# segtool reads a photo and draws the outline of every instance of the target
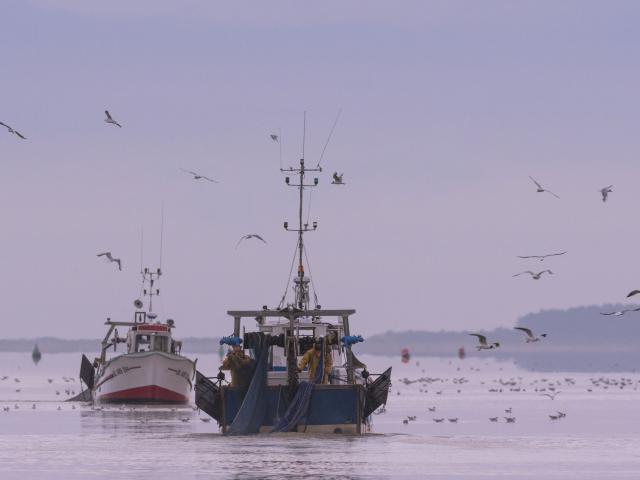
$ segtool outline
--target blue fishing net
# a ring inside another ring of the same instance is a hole
[[[295,430],[299,424],[304,423],[307,417],[314,385],[313,383],[302,381],[299,385],[296,394],[285,413],[273,427],[270,433],[285,432],[289,432]]]
[[[266,399],[268,357],[270,342],[270,336],[260,332],[251,333],[256,336],[251,343],[254,351],[256,363],[252,379],[241,406],[227,432],[228,435],[241,435],[258,433],[263,423],[266,406],[265,397]]]

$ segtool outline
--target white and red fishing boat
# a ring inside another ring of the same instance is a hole
[[[81,377],[90,389],[92,399],[96,402],[141,403],[188,403],[191,397],[196,367],[196,363],[181,354],[182,342],[173,339],[172,331],[175,327],[175,322],[169,318],[164,322],[158,321],[157,314],[151,310],[153,297],[159,295],[159,290],[153,288],[161,274],[161,270],[152,271],[143,269],[143,292],[149,299],[149,310],[143,310],[143,302],[139,299],[134,302],[136,309],[133,322],[119,322],[108,319],[105,323],[109,328],[102,342],[101,356],[92,363],[83,355],[81,370]],[[126,336],[120,338],[117,327],[129,327]],[[126,343],[126,353],[117,354],[118,344]],[[109,359],[106,354],[113,348],[113,353]],[[149,289],[145,288],[148,281]]]

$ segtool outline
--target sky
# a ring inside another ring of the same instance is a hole
[[[306,239],[314,285],[323,308],[356,308],[351,332],[366,335],[393,330],[474,330],[513,325],[520,316],[544,309],[621,302],[629,290],[640,287],[637,246],[640,229],[638,213],[640,78],[640,3],[633,1],[415,1],[235,2],[147,0],[102,2],[79,0],[3,0],[0,18],[0,119],[27,136],[26,142],[0,130],[0,314],[3,338],[46,336],[89,338],[102,336],[104,319],[131,320],[140,289],[140,266],[160,267],[161,204],[164,208],[159,314],[176,320],[176,336],[214,336],[232,333],[228,310],[276,306],[284,293],[296,239],[281,226],[296,219],[297,198],[280,173],[279,147],[268,135],[280,132],[284,167],[297,164],[302,155],[303,115],[306,111],[305,157],[308,165],[316,165],[339,109],[342,113],[322,161],[323,169],[307,215],[320,226]],[[567,250],[568,254],[540,263],[515,257]],[[546,268],[555,273],[538,281],[512,274]],[[181,168],[198,171],[218,180],[218,184],[193,181]],[[95,256],[105,250],[122,259],[123,271]],[[237,240],[246,233],[260,233],[269,243],[248,241],[235,248]],[[561,197],[536,193],[530,174]],[[124,126],[119,129],[103,122],[105,108]],[[345,186],[330,185],[333,171],[344,173]],[[598,189],[614,184],[609,201],[603,204]]]

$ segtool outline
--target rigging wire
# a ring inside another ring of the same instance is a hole
[[[319,167],[322,160],[324,156],[327,146],[328,146],[331,139],[336,126],[341,115],[342,109],[340,108],[335,119],[333,124],[326,142],[321,153],[321,155],[316,167],[317,168]]]
[[[278,309],[284,307],[284,304],[292,276],[293,269],[294,267],[298,249],[299,242],[299,238],[298,240],[295,247],[291,265],[290,270],[288,277],[287,284],[286,284],[282,298],[279,304],[278,305]]]
[[[310,189],[309,192],[308,211],[306,223],[308,226],[310,217],[311,205],[312,195],[313,189]]]
[[[282,139],[281,128],[278,128],[278,134],[279,154],[280,170],[282,170]]]
[[[161,203],[161,221],[160,242],[160,252],[159,265],[160,271],[162,268],[163,246],[163,242],[164,222],[164,199]]]
[[[307,268],[309,272],[309,276],[313,294],[314,296],[315,303],[314,307],[317,306],[318,300],[318,296],[316,291],[312,273],[311,271],[309,259],[308,258],[306,246],[303,246],[304,256],[305,254],[305,259],[307,264]]]

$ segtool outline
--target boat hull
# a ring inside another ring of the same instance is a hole
[[[184,357],[167,353],[154,351],[122,355],[114,358],[107,362],[95,380],[95,386],[93,390],[93,397],[95,401],[103,403],[176,403],[181,404],[188,403],[190,399],[195,371],[195,363]]]
[[[355,434],[363,433],[364,427],[362,414],[365,397],[364,387],[360,385],[315,385],[312,395],[306,420],[296,428],[298,432],[315,433],[332,433]],[[269,432],[275,424],[278,417],[284,414],[286,407],[286,401],[283,397],[285,390],[277,386],[268,386],[266,391],[264,400],[266,404],[265,413],[260,432]],[[245,395],[245,390],[232,387],[223,387],[222,392],[224,399],[222,426],[223,433],[230,426],[239,410]]]

